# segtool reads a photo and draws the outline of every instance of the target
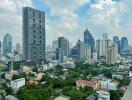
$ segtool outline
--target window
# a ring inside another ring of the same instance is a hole
[[[35,34],[34,36],[34,40],[36,38]]]
[[[34,39],[34,45],[36,41]]]
[[[33,24],[33,28],[35,28],[35,24]]]
[[[35,30],[33,30],[33,33],[35,33]]]
[[[35,17],[35,12],[33,12],[33,17]]]
[[[33,18],[33,22],[35,23],[35,18]]]
[[[41,25],[39,25],[39,26],[41,30]]]
[[[39,18],[41,18],[41,14],[39,12]]]

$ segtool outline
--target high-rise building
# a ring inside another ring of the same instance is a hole
[[[115,64],[118,60],[118,48],[117,44],[113,43],[107,50],[106,61],[107,64]]]
[[[15,53],[20,54],[21,52],[21,45],[18,43],[17,43],[14,50]]]
[[[104,33],[103,36],[103,56],[106,57],[107,51],[107,49],[111,46],[112,42],[109,38],[108,40],[108,34]]]
[[[38,61],[45,60],[45,49],[46,45],[45,38],[45,12],[41,11],[28,7],[24,7],[23,10],[23,48],[24,60]]]
[[[118,36],[114,36],[113,38],[113,42],[117,44],[118,46],[118,53],[120,53],[120,41]]]
[[[60,61],[61,62],[63,62],[64,56],[63,52],[61,48],[57,48],[56,51],[56,59]]]
[[[69,44],[68,40],[64,37],[59,37],[58,40],[58,48],[61,48],[62,52],[63,52],[64,56],[68,57],[69,55]]]
[[[118,36],[114,36],[113,38],[113,42],[116,43],[118,43],[119,39],[119,37]]]
[[[91,55],[95,50],[95,42],[94,38],[88,29],[87,28],[84,32],[84,43],[89,46],[91,46]]]
[[[99,59],[102,55],[103,57],[103,40],[100,39],[96,41],[96,46],[97,56]]]
[[[106,47],[107,49],[107,44],[108,34],[104,33],[103,34],[103,56],[106,57],[106,49],[107,51]]]
[[[121,40],[121,52],[129,51],[128,50],[128,39],[126,37],[122,37]]]
[[[78,61],[89,60],[90,62],[91,58],[91,46],[84,44],[85,43],[79,40],[77,43],[77,59]]]
[[[54,50],[55,52],[58,47],[58,40],[54,40],[56,41],[53,41],[53,46],[52,44],[53,48],[53,52]]]
[[[12,36],[8,33],[4,36],[3,45],[3,54],[12,53]]]

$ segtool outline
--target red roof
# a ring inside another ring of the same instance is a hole
[[[96,84],[96,82],[94,81],[80,80],[75,81],[80,84],[85,84],[91,86],[97,85]]]

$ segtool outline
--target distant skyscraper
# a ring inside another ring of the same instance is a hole
[[[53,51],[57,51],[56,50],[58,47],[58,40],[54,40],[56,41],[53,41]]]
[[[102,55],[103,57],[103,40],[100,40],[100,39],[96,41],[96,46],[97,56],[99,59]]]
[[[115,64],[118,60],[118,48],[117,44],[114,43],[111,45],[112,46],[107,49],[106,62],[108,64]]]
[[[59,37],[58,40],[58,48],[61,48],[62,52],[63,52],[64,56],[68,57],[69,55],[69,44],[68,40],[64,37]]]
[[[56,59],[60,61],[61,62],[63,62],[64,56],[64,54],[61,48],[57,48],[56,51]]]
[[[113,42],[116,43],[118,43],[119,39],[119,37],[118,36],[114,36],[113,38]]]
[[[95,50],[95,42],[94,38],[91,33],[90,33],[88,29],[86,29],[84,33],[84,43],[89,46],[91,46],[91,48],[92,54]]]
[[[118,53],[120,53],[120,41],[118,36],[114,36],[113,38],[113,42],[117,44],[118,46]]]
[[[78,57],[77,56],[77,46],[73,46],[75,47],[71,48],[70,52],[70,56],[74,58]]]
[[[126,37],[122,37],[121,40],[121,51],[123,52],[128,51],[128,39]]]
[[[34,61],[41,60],[45,60],[45,49],[46,45],[45,40],[45,13],[41,11],[28,7],[24,7],[23,10],[23,46],[24,60],[30,60]]]
[[[10,34],[6,34],[4,37],[3,46],[3,54],[12,53],[12,36]]]
[[[77,59],[78,61],[89,60],[90,62],[91,58],[91,46],[84,44],[85,43],[79,40],[77,43]]]
[[[14,51],[15,53],[20,54],[21,50],[21,45],[18,43],[17,43]]]
[[[112,42],[109,38],[108,40],[108,34],[104,33],[103,36],[103,56],[106,57],[107,51],[107,49],[111,46]]]

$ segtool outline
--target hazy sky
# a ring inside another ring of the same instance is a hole
[[[27,6],[33,7],[46,12],[46,36],[47,44],[51,44],[53,40],[57,39],[58,36],[64,36],[68,38],[70,42],[75,43],[79,39],[83,39],[83,33],[87,26],[95,38],[96,39],[100,38],[102,37],[102,33],[108,33],[110,38],[115,35],[118,35],[119,37],[124,36],[128,37],[131,45],[132,43],[132,8],[131,3],[132,5],[132,0],[0,0],[0,40],[2,40],[5,33],[11,33],[13,37],[13,43],[21,43],[22,41],[22,7]]]

